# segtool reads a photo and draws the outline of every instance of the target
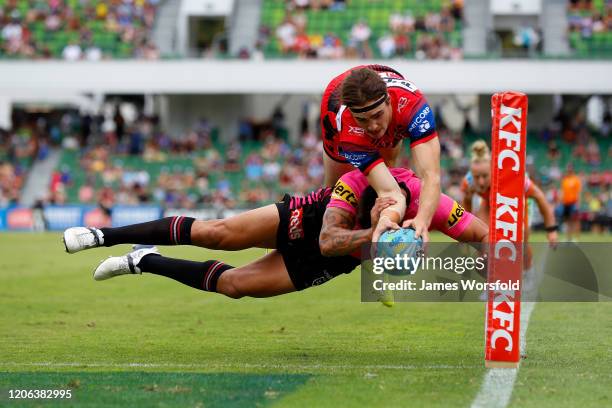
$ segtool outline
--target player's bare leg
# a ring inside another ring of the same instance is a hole
[[[276,234],[280,219],[276,205],[270,205],[249,211],[227,219],[204,221],[182,216],[162,218],[158,220],[115,228],[99,228],[73,227],[64,231],[63,240],[67,252],[72,253],[87,249],[103,246],[111,246],[128,243],[151,245],[194,245],[212,249],[231,250],[238,250],[252,247],[275,248],[276,244]]]
[[[191,244],[210,249],[227,250],[240,250],[254,247],[265,248],[276,248],[276,236],[280,219],[276,205],[272,204],[242,213],[238,215],[225,219],[205,221],[195,221],[191,228]]]
[[[290,278],[280,252],[275,250],[270,253],[246,265],[237,268],[231,269],[222,274],[217,283],[217,292],[233,298],[238,298],[246,296],[255,297],[268,297],[275,296],[295,291],[295,288]]]
[[[109,258],[100,263],[94,272],[94,280],[106,280],[120,275],[150,273],[168,277],[184,284],[200,290],[220,293],[232,298],[240,298],[245,296],[256,297],[269,297],[296,291],[290,278],[281,254],[276,250],[246,265],[235,268],[222,262],[213,260],[200,262],[165,257],[160,255],[156,247],[140,247],[123,256]]]

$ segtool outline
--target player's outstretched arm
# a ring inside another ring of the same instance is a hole
[[[370,242],[372,235],[372,228],[357,230],[353,230],[355,223],[355,216],[351,214],[347,211],[336,207],[328,207],[323,217],[323,222],[319,238],[319,244],[322,256],[337,256],[348,255],[360,248],[364,244]]]
[[[380,215],[380,222],[373,224],[375,227],[372,236],[372,241],[376,242],[382,233],[387,230],[395,227],[404,217],[406,209],[406,202],[399,186],[397,182],[383,161],[370,170],[367,176],[368,182],[374,189],[377,193],[378,197],[392,199],[394,203],[383,210]]]
[[[549,204],[542,190],[536,185],[532,183],[531,187],[532,191],[532,196],[536,201],[536,202],[544,220],[544,224],[547,231],[547,237],[548,241],[552,246],[556,245],[558,241],[557,226],[553,207]]]
[[[422,237],[425,242],[429,241],[428,230],[429,226],[436,210],[440,199],[440,147],[438,138],[434,138],[426,142],[417,145],[412,148],[412,156],[414,160],[416,173],[421,178],[422,184],[417,214],[415,218],[404,222],[403,227],[413,227],[416,232],[415,237]]]
[[[469,188],[467,188],[464,193],[464,196],[462,201],[461,204],[466,211],[471,212],[472,212],[473,191]]]
[[[353,230],[357,217],[347,211],[336,207],[328,207],[323,217],[323,221],[319,241],[320,249],[323,256],[337,256],[348,255],[359,249],[362,245],[371,241],[372,235],[372,228]],[[388,197],[378,197],[369,212],[372,224],[377,224],[384,210],[388,208],[396,203],[395,199]]]

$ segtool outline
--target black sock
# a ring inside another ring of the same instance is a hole
[[[127,243],[158,245],[187,245],[191,244],[191,227],[195,219],[188,217],[177,216],[175,217],[168,217],[158,220],[115,228],[100,228],[104,236],[104,246],[110,246]]]
[[[138,264],[139,269],[144,272],[165,276],[197,289],[212,292],[216,292],[217,282],[222,273],[235,267],[214,260],[199,262],[165,257],[160,255],[151,254],[143,257]]]

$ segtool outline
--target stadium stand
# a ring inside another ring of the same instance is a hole
[[[569,37],[570,46],[574,49],[576,57],[583,58],[612,58],[612,4],[603,0],[594,0],[592,1],[570,1],[568,13]]]
[[[138,123],[131,125],[121,141],[109,141],[113,136],[96,132],[97,125],[84,148],[64,148],[61,162],[52,179],[49,196],[52,202],[83,204],[133,204],[154,203],[166,208],[247,208],[275,201],[285,192],[302,193],[321,187],[323,173],[320,142],[314,133],[306,131],[297,145],[290,145],[270,129],[264,132],[262,140],[245,140],[228,144],[212,139],[214,127],[205,121],[195,125],[186,135],[171,136],[154,126],[143,135],[135,137],[136,129],[142,129],[144,123],[156,121],[141,116]],[[612,147],[609,123],[596,133],[589,129],[579,116],[553,124],[541,132],[529,134],[528,160],[530,176],[541,186],[552,202],[559,203],[558,185],[566,165],[571,162],[582,179],[585,187],[581,210],[585,228],[602,225],[612,205]],[[487,139],[489,135],[470,132],[454,132],[440,126],[443,174],[442,187],[445,192],[456,199],[461,199],[460,182],[469,164],[469,145],[478,138]],[[400,166],[410,167],[409,152],[405,151]]]
[[[462,2],[456,1],[448,4],[439,0],[424,2],[413,0],[401,2],[386,0],[371,2],[366,0],[336,1],[293,1],[263,0],[262,21],[260,44],[267,58],[290,57],[297,56],[305,58],[382,58],[401,57],[423,59],[455,59],[461,57],[462,34]]]
[[[0,0],[0,9],[4,12],[0,18],[1,41],[0,46],[0,58],[26,58],[33,59],[62,58],[68,60],[99,60],[105,58],[137,58],[154,59],[158,58],[158,52],[149,39],[155,17],[156,7],[159,0],[109,1],[84,2],[77,0],[48,0]]]
[[[48,130],[55,131],[51,128],[47,129],[47,122],[42,118],[26,120],[17,112],[14,116],[15,122],[13,128],[8,130],[0,129],[0,208],[9,205],[16,204],[20,201],[22,188],[31,165],[37,160],[46,158],[54,142]]]
[[[222,144],[211,145],[196,152],[161,154],[157,156],[135,156],[111,154],[109,148],[105,146],[87,148],[84,152],[65,150],[62,156],[61,165],[55,176],[50,192],[65,190],[68,203],[94,203],[106,187],[115,192],[115,204],[159,203],[166,208],[193,208],[199,206],[221,205],[225,207],[244,206],[252,206],[278,199],[281,191],[306,192],[322,184],[322,171],[321,152],[317,149],[307,148],[299,149],[291,148],[281,139],[269,138],[264,142],[248,142],[226,146]],[[239,166],[233,165],[233,160],[237,155]]]
[[[218,140],[219,129],[205,119],[196,123],[184,134],[172,135],[160,128],[157,119],[139,115],[135,122],[109,126],[108,121],[120,121],[120,116],[108,118],[78,114],[74,111],[63,111],[19,122],[14,130],[0,132],[0,208],[17,203],[29,167],[37,157],[43,158],[50,146],[61,146],[61,161],[52,176],[45,204],[93,204],[106,208],[118,204],[158,204],[167,209],[216,208],[249,208],[278,200],[283,192],[302,193],[321,187],[323,173],[321,145],[315,129],[306,129],[295,146],[285,140],[286,129],[269,126],[257,134],[246,122],[242,124],[242,139],[230,143]],[[528,162],[530,176],[541,186],[552,202],[559,204],[559,183],[567,164],[572,163],[584,186],[581,213],[584,228],[598,230],[609,224],[612,207],[612,149],[610,117],[605,117],[602,127],[595,130],[586,125],[584,114],[577,113],[573,116],[561,115],[541,132],[528,134]],[[445,128],[439,120],[443,172],[442,189],[451,196],[461,200],[460,182],[469,164],[469,145],[478,138],[488,139],[489,135],[470,131],[456,132]],[[399,166],[411,167],[407,148]]]
[[[320,187],[322,179],[321,149],[316,130],[306,131],[295,146],[289,144],[286,129],[269,126],[256,138],[253,124],[243,121],[238,126],[239,142],[218,141],[219,130],[205,120],[194,124],[186,134],[172,135],[160,128],[155,118],[140,116],[134,123],[120,124],[114,119],[81,115],[74,111],[52,113],[49,122],[17,123],[15,128],[0,134],[0,207],[17,203],[28,168],[52,146],[62,146],[61,162],[53,176],[46,201],[50,203],[113,204],[157,203],[165,208],[226,207],[250,207],[277,200],[282,192],[301,193]],[[439,0],[429,2],[385,0],[263,0],[259,45],[264,58],[380,58],[453,59],[461,57],[463,18],[462,2]],[[44,58],[84,59],[121,58],[158,58],[158,52],[149,40],[159,0],[78,1],[0,0],[0,57],[33,59]],[[552,201],[558,200],[557,188],[565,166],[571,162],[583,179],[586,187],[582,208],[584,221],[593,222],[602,211],[612,213],[610,120],[609,116],[602,128],[594,131],[586,126],[583,118],[571,118],[553,123],[540,134],[529,134],[530,174],[546,191]],[[603,0],[570,2],[568,7],[569,41],[579,57],[612,58],[612,7]],[[487,134],[457,133],[441,128],[443,189],[453,197],[460,199],[459,183],[468,166],[466,157],[469,144],[478,137],[488,138]],[[408,152],[400,165],[410,167]]]

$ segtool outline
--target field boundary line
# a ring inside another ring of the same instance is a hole
[[[486,371],[482,385],[470,408],[505,408],[509,404],[520,366],[516,368],[491,368]],[[535,302],[521,302],[521,315],[520,320],[521,324],[520,335],[520,345],[521,355],[526,351],[526,335],[530,317],[535,306]]]
[[[348,364],[342,365],[308,364],[304,365],[286,364],[262,364],[242,363],[234,364],[230,363],[226,364],[220,364],[216,363],[210,364],[150,363],[135,362],[129,363],[75,362],[0,362],[0,367],[48,367],[52,368],[69,367],[96,368],[171,368],[184,369],[188,368],[195,369],[243,368],[262,369],[278,369],[311,370],[321,369],[344,370],[362,369],[369,370],[407,370],[430,369],[455,369],[476,368],[480,366],[474,365],[470,366],[464,365],[352,365]]]

